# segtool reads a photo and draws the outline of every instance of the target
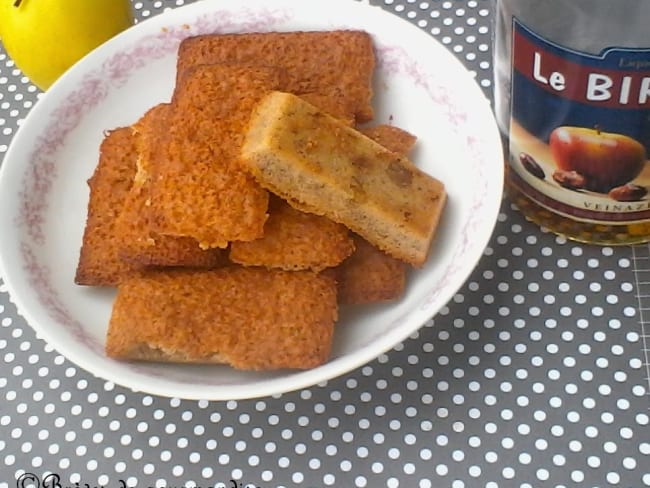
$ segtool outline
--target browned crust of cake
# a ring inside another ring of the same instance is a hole
[[[253,241],[232,243],[229,256],[231,261],[248,266],[262,266],[290,270],[300,270],[309,269],[317,271],[338,265],[354,251],[354,245],[347,228],[324,217],[296,210],[283,200],[271,196],[269,208],[269,218],[265,225],[263,237]]]
[[[340,304],[364,304],[394,300],[400,298],[404,293],[406,281],[406,264],[403,262],[388,255],[369,243],[364,238],[354,235],[355,252],[334,270],[338,285],[338,300]]]
[[[390,255],[418,267],[426,261],[446,199],[445,186],[438,180],[420,170],[405,157],[391,151],[296,96],[288,93],[272,92],[259,103],[253,113],[241,157],[260,184],[301,210],[325,216],[344,225]]]
[[[168,121],[168,128],[161,142],[161,161],[152,171],[151,194],[152,229],[160,234],[190,237],[198,241],[202,248],[226,247],[230,241],[249,240],[261,237],[267,216],[268,194],[240,164],[240,150],[244,132],[253,106],[268,92],[281,84],[282,71],[275,68],[228,65],[207,65],[197,67],[186,73],[176,91]]]
[[[308,272],[291,272],[235,266],[213,270],[170,270],[145,272],[125,281],[119,286],[108,330],[106,352],[112,358],[132,360],[177,361],[196,363],[226,363],[238,369],[264,370],[286,368],[312,368],[326,361],[329,357],[334,326],[337,317],[336,284],[331,277]]]
[[[133,185],[128,193],[124,207],[117,220],[116,231],[120,238],[119,255],[121,259],[140,265],[147,266],[215,267],[226,263],[227,259],[221,249],[202,250],[197,241],[191,237],[163,235],[152,230],[150,209],[151,197],[151,173],[160,161],[160,145],[166,131],[168,115],[172,107],[164,102],[149,109],[133,126],[136,145],[138,149],[137,170]]]
[[[80,285],[113,286],[140,267],[123,261],[118,257],[122,239],[115,229],[116,220],[123,207],[127,195],[132,185],[136,170],[137,151],[131,127],[123,127],[107,132],[101,144],[98,163],[92,176],[88,181],[89,195],[86,222],[74,282]]]
[[[315,105],[337,117],[345,119],[352,118],[360,123],[373,119],[372,96],[372,80],[375,64],[375,56],[371,37],[367,32],[350,30],[332,31],[272,32],[267,33],[215,34],[190,37],[181,42],[178,53],[177,68],[177,80],[183,79],[188,69],[204,64],[233,63],[257,66],[277,66],[286,70],[288,77],[285,84],[279,89],[300,95],[305,94],[318,95],[325,104],[321,106],[316,99],[312,99]]]

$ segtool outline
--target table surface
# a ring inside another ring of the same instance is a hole
[[[647,356],[650,339],[642,319],[650,296],[650,249],[646,245],[631,247],[597,247],[570,242],[536,227],[504,200],[493,236],[475,271],[446,307],[411,338],[365,366],[320,386],[274,397],[243,401],[214,402],[171,399],[140,394],[98,379],[77,368],[36,335],[17,313],[4,285],[0,281],[0,488],[14,486],[20,477],[55,475],[62,485],[120,486],[393,487],[627,487],[650,486],[650,440]],[[370,1],[406,19],[432,35],[462,60],[489,97],[491,93],[492,0]],[[19,125],[40,95],[0,48],[0,161]],[[189,2],[181,0],[133,2],[139,20]]]

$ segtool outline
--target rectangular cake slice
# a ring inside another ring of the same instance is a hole
[[[238,369],[264,370],[287,368],[305,369],[317,366],[329,359],[334,325],[337,318],[336,287],[333,278],[309,272],[270,271],[262,268],[246,268],[237,266],[212,270],[191,271],[181,270],[146,272],[127,280],[119,286],[108,329],[106,351],[109,356],[117,359],[199,363],[227,363]]]
[[[199,65],[223,63],[234,63],[252,66],[275,66],[283,68],[288,74],[281,90],[298,94],[309,94],[315,105],[337,117],[364,122],[372,118],[372,80],[375,64],[375,56],[371,37],[367,32],[351,30],[328,31],[278,32],[231,34],[210,34],[187,38],[181,42],[178,53],[177,68],[177,80],[181,80],[189,70]]]
[[[160,157],[160,144],[166,132],[168,116],[171,106],[163,102],[151,108],[133,125],[134,136],[137,150],[137,170],[133,184],[126,197],[124,206],[116,222],[116,231],[120,238],[118,244],[120,258],[128,262],[146,266],[215,267],[228,261],[222,249],[201,249],[197,240],[191,237],[164,235],[152,231],[150,210],[151,196],[151,174]]]
[[[259,100],[281,83],[282,71],[275,68],[231,65],[207,65],[194,68],[182,78],[176,92],[168,119],[167,130],[161,142],[161,161],[153,168],[151,184],[151,205],[152,229],[160,234],[190,237],[198,241],[202,248],[226,247],[230,241],[249,240],[261,237],[267,216],[268,194],[241,164],[240,153],[244,132],[252,109]]]
[[[302,210],[325,216],[346,226],[392,256],[418,267],[425,263],[446,199],[446,193],[443,183],[419,169],[405,157],[389,150],[293,94],[275,91],[267,95],[254,109],[242,150],[242,158],[260,184]]]

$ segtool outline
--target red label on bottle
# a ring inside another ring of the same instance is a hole
[[[523,34],[522,29],[514,29],[516,51],[513,60],[515,70],[549,93],[553,93],[566,99],[597,106],[634,109],[650,108],[650,79],[647,70],[650,65],[650,60],[627,59],[623,56],[618,58],[619,69],[599,68],[593,64],[583,64],[553,53]],[[606,55],[601,56],[586,56],[595,61],[606,59]]]

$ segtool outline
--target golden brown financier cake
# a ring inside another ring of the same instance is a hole
[[[276,68],[229,65],[207,65],[194,68],[183,76],[176,91],[168,121],[166,133],[161,142],[161,159],[152,172],[151,191],[152,229],[160,234],[191,237],[197,240],[202,248],[226,247],[230,241],[249,240],[261,237],[267,216],[268,194],[241,165],[240,153],[243,136],[252,108],[265,94],[281,84],[282,72]]]
[[[153,231],[151,227],[150,205],[151,199],[151,174],[159,159],[160,145],[166,130],[170,105],[163,103],[150,108],[133,126],[135,140],[138,151],[137,170],[133,184],[126,198],[124,207],[117,220],[116,231],[120,237],[119,246],[119,256],[126,261],[148,266],[214,267],[223,264],[228,260],[221,249],[201,249],[197,241],[190,237],[162,235]]]
[[[265,225],[263,237],[253,241],[232,243],[229,256],[233,262],[249,266],[262,266],[290,270],[299,270],[310,269],[318,272],[325,268],[338,265],[354,251],[354,245],[347,228],[324,217],[299,211],[277,197],[271,196],[269,206],[269,218]]]
[[[310,272],[291,272],[234,266],[215,270],[187,271],[182,270],[146,272],[123,282],[119,287],[108,329],[106,351],[109,356],[118,359],[202,363],[227,363],[238,369],[265,370],[284,368],[311,368],[326,362],[330,353],[334,324],[337,318],[336,286],[332,278]]]
[[[298,94],[307,94],[315,105],[334,116],[347,120],[354,119],[358,122],[365,122],[373,118],[372,97],[372,80],[375,64],[374,51],[371,36],[364,31],[341,30],[335,31],[283,32],[202,35],[185,39],[180,44],[177,63],[177,81],[183,77],[188,69],[204,64],[235,63],[258,66],[277,66],[285,69],[288,75],[285,84],[278,89]]]
[[[233,262],[245,265],[263,266],[290,270],[309,269],[316,271],[335,266],[354,252],[354,243],[346,227],[321,216],[300,211],[278,198],[271,196],[269,207],[269,218],[265,224],[263,237],[252,241],[231,243],[230,258]],[[405,270],[403,264],[373,246],[364,246],[363,259],[346,259],[345,271],[339,274],[339,294],[344,293],[343,298],[346,303],[367,302],[376,294],[371,288],[382,282],[381,300],[389,299],[388,288],[393,290],[392,297],[398,297],[403,290]],[[380,125],[360,130],[366,135],[394,152],[406,155],[417,141],[415,136],[397,127],[388,125]],[[370,259],[373,249],[377,255]]]
[[[385,252],[417,267],[422,266],[428,255],[433,237],[446,201],[446,192],[442,183],[419,169],[405,157],[393,152],[294,95],[276,91],[269,94],[255,107],[242,150],[242,157],[257,180],[265,187],[299,209],[325,216],[348,227]]]
[[[122,261],[118,254],[122,239],[116,232],[115,223],[130,189],[136,172],[137,151],[134,138],[130,126],[113,130],[106,134],[101,144],[98,164],[88,182],[89,196],[86,221],[74,283],[81,285],[114,286],[139,267]]]

